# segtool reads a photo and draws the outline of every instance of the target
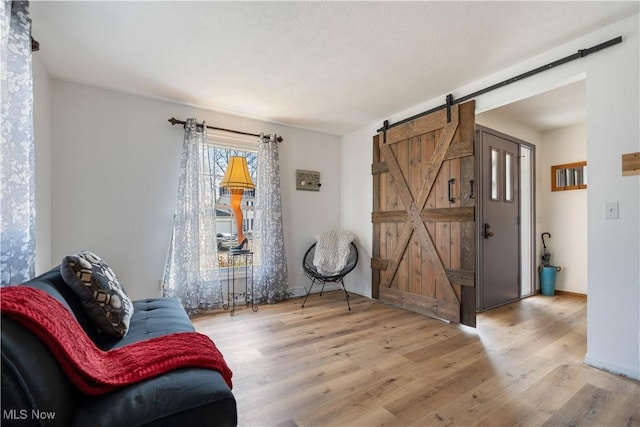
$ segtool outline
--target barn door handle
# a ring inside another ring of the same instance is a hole
[[[452,196],[452,187],[455,182],[455,178],[451,178],[448,182],[448,199],[450,203],[455,203],[455,197]]]
[[[485,223],[484,226],[484,238],[487,239],[494,236],[494,233],[490,231],[490,225],[487,223]]]
[[[470,185],[470,193],[469,198],[471,199],[475,199],[474,190],[474,181],[473,179],[469,181]]]

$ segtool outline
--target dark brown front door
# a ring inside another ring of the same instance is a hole
[[[476,302],[475,277],[476,244],[474,183],[475,179],[474,139],[475,133],[475,103],[472,101],[426,115],[384,131],[374,137],[373,158],[373,213],[372,295],[384,302],[431,316],[475,326]]]

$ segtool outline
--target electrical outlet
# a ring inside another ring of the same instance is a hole
[[[605,219],[618,219],[619,217],[619,213],[618,202],[608,202],[606,203],[605,204]]]

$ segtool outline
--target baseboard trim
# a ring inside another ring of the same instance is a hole
[[[307,286],[300,286],[287,289],[291,297],[304,297],[308,290],[308,286],[311,286],[310,282]],[[324,293],[338,290],[342,290],[342,286],[338,283],[330,282],[325,284]],[[322,283],[316,283],[313,287],[311,294],[319,294],[322,288]]]
[[[636,380],[640,380],[640,369],[636,366],[632,367],[616,365],[610,363],[606,363],[602,361],[591,357],[587,354],[585,357],[584,361],[586,365],[615,374],[620,375]]]
[[[579,298],[586,300],[587,300],[587,294],[585,294],[573,292],[561,290],[556,290],[555,293],[559,295],[572,297]]]
[[[587,294],[577,293],[568,291],[560,290],[555,290],[554,295],[561,296],[565,296],[583,299],[587,301]],[[537,288],[536,294],[541,295],[541,290]]]

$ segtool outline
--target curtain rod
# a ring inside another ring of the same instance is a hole
[[[238,134],[259,137],[261,135],[252,133],[228,129],[207,125],[205,126],[209,129],[216,130],[233,133]],[[167,120],[173,125],[180,124],[185,126],[186,122],[173,117]],[[277,142],[282,142],[283,138],[279,135],[276,139]],[[196,127],[201,127],[204,125],[196,123]]]
[[[622,35],[615,38],[590,48],[577,50],[577,53],[568,56],[526,72],[519,75],[477,91],[458,99],[454,99],[452,94],[447,95],[446,99],[446,103],[439,106],[389,125],[388,119],[383,122],[383,127],[377,130],[379,132],[385,131],[391,128],[411,121],[418,118],[442,109],[446,108],[450,109],[452,105],[458,104],[474,98],[485,93],[510,84],[552,68],[583,57],[622,42]]]

